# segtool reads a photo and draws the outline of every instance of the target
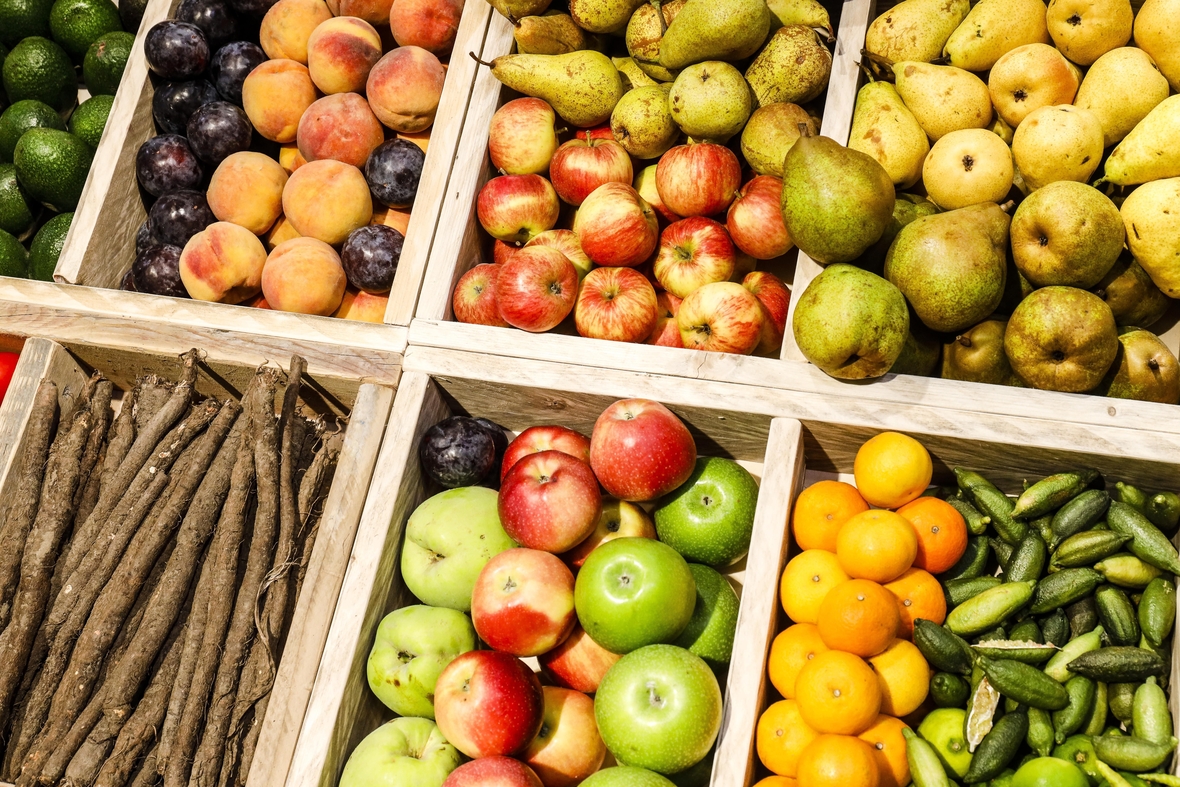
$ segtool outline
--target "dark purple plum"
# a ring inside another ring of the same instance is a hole
[[[488,427],[472,418],[464,416],[455,416],[435,424],[424,434],[419,446],[419,456],[425,473],[443,487],[452,488],[476,485],[486,477],[495,466],[497,453],[496,441]]]
[[[183,0],[175,15],[175,20],[191,23],[200,28],[212,48],[220,46],[236,37],[238,33],[237,18],[226,3],[221,0]]]
[[[243,41],[238,41],[226,45],[215,52],[210,64],[209,75],[219,94],[226,100],[238,105],[242,104],[242,86],[247,76],[259,65],[268,59],[265,53],[258,45]]]
[[[199,191],[186,190],[169,193],[159,198],[153,205],[149,213],[153,236],[157,244],[170,245],[183,247],[191,237],[215,222],[216,218],[210,208],[203,193]]]
[[[341,260],[348,282],[359,289],[376,294],[386,293],[391,289],[405,238],[397,229],[382,225],[369,225],[353,231],[348,237],[341,250]]]
[[[136,256],[144,251],[149,247],[155,244],[152,233],[152,227],[150,218],[147,218],[140,226],[137,232],[136,239]]]
[[[179,265],[182,249],[174,245],[157,245],[149,248],[137,256],[132,268],[133,282],[136,291],[150,294],[189,298],[180,276]]]
[[[404,207],[413,203],[417,191],[426,154],[415,143],[402,139],[391,139],[378,146],[370,155],[364,167],[364,174],[371,190],[376,198],[388,207]]]
[[[201,29],[192,23],[172,20],[166,20],[155,25],[149,31],[145,40],[145,53],[150,69],[164,79],[175,80],[192,79],[202,74],[208,66],[211,52],[207,41]]]
[[[193,113],[203,105],[220,100],[216,88],[205,79],[185,82],[167,83],[156,88],[152,103],[154,119],[159,132],[184,135],[187,131],[187,125]]]
[[[158,197],[170,192],[197,188],[201,184],[203,173],[201,165],[186,139],[179,135],[169,134],[155,137],[142,144],[136,156],[136,175],[141,186],[152,195]]]
[[[227,0],[234,11],[248,16],[259,17],[263,16],[278,0]]]
[[[137,292],[134,277],[134,267],[126,272],[122,278],[120,284],[119,289],[124,291]],[[137,249],[137,257],[141,252]]]
[[[248,149],[252,138],[252,126],[245,112],[240,108],[226,101],[217,101],[203,106],[194,113],[189,121],[187,132],[189,143],[198,158],[208,163],[216,165],[230,155]]]

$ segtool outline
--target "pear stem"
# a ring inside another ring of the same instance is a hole
[[[479,64],[488,67],[492,67],[492,63],[485,61],[481,59],[473,52],[469,52],[469,56]]]
[[[810,138],[814,136],[808,123],[798,123],[799,134],[801,138]]]
[[[879,80],[888,81],[894,81],[895,77],[892,61],[868,51],[867,49],[861,49],[862,62],[867,60],[871,69],[877,74]]]
[[[1000,209],[1004,212],[1009,213],[1015,205],[1015,200],[1010,200],[1000,205]]]

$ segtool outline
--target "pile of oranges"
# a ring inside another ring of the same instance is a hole
[[[774,639],[769,659],[769,678],[783,699],[772,704],[760,718],[755,738],[760,761],[775,775],[762,780],[756,787],[903,787],[911,782],[904,740],[905,716],[921,717],[932,671],[911,639],[916,618],[942,623],[946,615],[945,597],[936,575],[952,567],[966,551],[968,533],[964,519],[950,504],[933,497],[921,497],[933,475],[930,455],[917,440],[891,431],[873,437],[859,448],[854,465],[855,487],[840,481],[821,481],[802,491],[792,513],[792,532],[801,552],[788,562],[781,579],[781,602],[792,624]]]

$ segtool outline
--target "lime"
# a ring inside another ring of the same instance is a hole
[[[1084,772],[1092,784],[1098,784],[1104,780],[1097,766],[1098,759],[1091,737],[1084,735],[1075,735],[1067,738],[1053,749],[1052,754],[1053,758],[1069,762]]]
[[[42,102],[34,100],[23,100],[17,102],[0,114],[0,162],[12,162],[16,145],[20,137],[27,131],[34,128],[49,128],[61,131],[66,130],[66,125],[55,110]]]
[[[13,235],[0,230],[0,276],[27,278],[27,253],[24,247]]]
[[[49,129],[31,129],[20,138],[14,156],[17,174],[21,184],[31,196],[56,211],[72,211],[78,204],[93,160],[94,150],[79,138],[67,132]]]
[[[29,278],[50,282],[54,281],[53,275],[74,216],[74,213],[63,213],[47,221],[37,233],[30,246],[28,260],[28,272]]]
[[[1089,781],[1082,771],[1068,762],[1052,757],[1039,757],[1028,762],[1019,768],[1012,780],[1011,787],[1089,787]]]
[[[113,96],[116,92],[135,40],[132,34],[120,31],[105,34],[92,43],[85,56],[82,69],[83,79],[92,95],[105,94]]]
[[[100,142],[114,99],[112,95],[96,95],[82,103],[71,116],[69,123],[69,131],[92,147],[96,148]]]
[[[26,99],[33,99],[44,102],[57,111],[65,112],[73,108],[77,100],[77,78],[73,64],[67,54],[58,44],[43,37],[31,37],[23,40],[13,48],[4,62],[2,71],[4,88],[10,101],[16,102]]]
[[[123,30],[117,7],[109,0],[55,0],[50,15],[50,28],[54,39],[77,61],[81,61],[91,44],[105,33]]]
[[[927,715],[918,728],[918,734],[933,746],[945,768],[962,778],[970,766],[972,758],[965,735],[966,710],[957,708],[941,708],[933,711]]]
[[[14,164],[0,164],[0,230],[10,233],[19,238],[25,235],[32,227],[40,207],[25,191],[20,185],[17,179]]]
[[[14,47],[24,38],[34,36],[50,36],[49,18],[53,0],[4,0],[0,5],[0,42],[9,47]]]

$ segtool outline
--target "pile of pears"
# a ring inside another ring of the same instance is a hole
[[[792,331],[802,354],[833,377],[856,380],[898,373],[1171,403],[1180,403],[1180,367],[1174,354],[1150,328],[1166,329],[1172,300],[1180,298],[1180,85],[1180,0],[1114,0],[904,0],[880,14],[867,29],[861,63],[867,77],[857,96],[847,148],[826,137],[804,136],[784,156],[782,204],[786,226],[799,250],[826,267],[797,299]]]

